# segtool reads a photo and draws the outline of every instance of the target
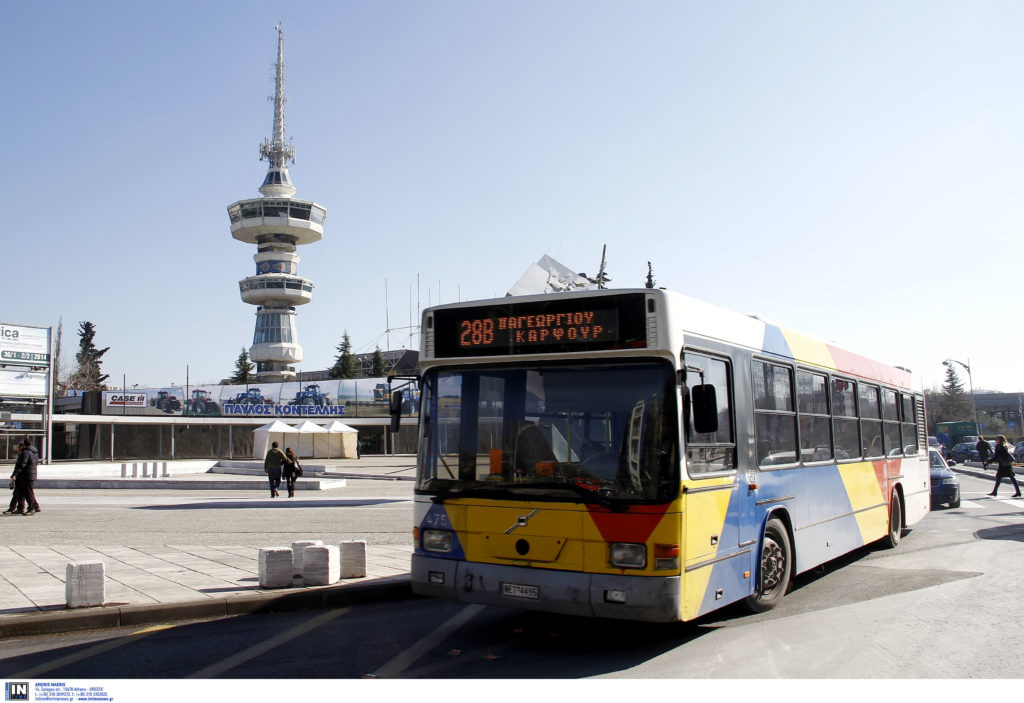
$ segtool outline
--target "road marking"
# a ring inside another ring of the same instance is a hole
[[[172,624],[164,624],[162,625],[158,625],[145,628],[132,633],[132,636],[144,635],[165,630],[172,629],[178,625]]]
[[[477,604],[467,606],[455,616],[383,665],[374,672],[373,676],[377,678],[384,678],[397,676],[406,670],[428,650],[435,646],[446,637],[464,624],[484,608],[485,606]]]
[[[24,678],[29,679],[38,678],[42,675],[60,668],[113,650],[132,643],[157,632],[175,627],[177,625],[170,624],[166,625],[149,627],[113,639],[107,640],[102,643],[73,654],[48,662],[16,674],[12,674],[10,678]]]
[[[247,649],[237,653],[219,662],[210,665],[186,677],[187,678],[213,678],[239,665],[269,652],[347,613],[351,608],[344,607],[326,612],[287,631],[277,635]]]

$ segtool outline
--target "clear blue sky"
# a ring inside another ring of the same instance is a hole
[[[385,279],[389,287],[391,327],[405,327],[429,303],[502,295],[544,253],[592,275],[606,243],[613,287],[641,286],[651,260],[658,285],[770,320],[918,373],[928,387],[942,382],[944,358],[971,362],[975,389],[1024,390],[1020,324],[1024,146],[1024,2],[662,2],[580,1],[116,2],[9,3],[5,9],[4,205],[5,300],[0,322],[64,326],[65,359],[73,357],[78,321],[93,321],[111,382],[156,386],[210,381],[229,376],[241,347],[251,344],[255,309],[240,300],[236,281],[254,273],[253,247],[231,239],[226,205],[256,195],[266,169],[257,147],[270,133],[277,20],[285,27],[287,130],[299,157],[291,172],[300,196],[328,207],[324,240],[301,248],[299,272],[316,283],[313,302],[299,309],[302,370],[326,369],[345,330],[359,352],[386,346]]]

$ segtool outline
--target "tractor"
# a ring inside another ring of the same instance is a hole
[[[161,390],[157,392],[157,397],[150,400],[150,405],[165,413],[172,413],[181,409],[181,403],[176,396],[165,390]]]
[[[307,386],[298,392],[293,400],[288,401],[288,405],[313,406],[328,406],[332,404],[326,393],[322,393],[318,384],[313,384]]]
[[[219,410],[217,402],[213,399],[210,391],[199,389],[194,389],[190,400],[186,401],[186,411],[191,414],[195,415],[206,414],[218,414]]]
[[[244,392],[238,393],[233,403],[238,404],[272,405],[273,401],[269,398],[262,396],[260,388],[249,388]]]

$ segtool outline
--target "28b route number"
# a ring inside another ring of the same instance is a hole
[[[494,320],[490,319],[478,319],[474,320],[462,320],[460,324],[461,329],[460,336],[460,347],[470,347],[490,345],[494,343]]]

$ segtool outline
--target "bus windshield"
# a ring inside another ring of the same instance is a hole
[[[675,375],[670,364],[662,360],[624,363],[554,364],[547,366],[481,367],[431,370],[424,376],[417,489],[444,497],[468,495],[498,499],[570,501],[620,506],[627,502],[665,502],[677,497],[680,487]]]

